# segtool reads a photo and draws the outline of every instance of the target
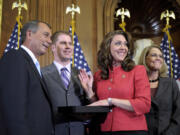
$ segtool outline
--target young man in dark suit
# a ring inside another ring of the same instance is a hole
[[[0,61],[0,134],[3,135],[52,135],[54,131],[53,132],[52,110],[50,101],[48,97],[47,90],[41,76],[40,67],[38,67],[38,57],[44,54],[51,43],[51,27],[46,23],[39,21],[28,21],[23,27],[21,32],[22,46],[17,50],[11,50],[5,54]]]
[[[54,60],[52,64],[42,68],[42,72],[49,91],[50,96],[53,106],[54,112],[56,115],[57,111],[57,107],[62,106],[79,106],[84,105],[86,101],[84,92],[82,88],[81,84],[78,78],[78,72],[79,72],[76,68],[71,66],[71,60],[73,53],[74,48],[72,42],[71,36],[68,32],[62,31],[58,31],[52,35],[52,43],[51,47],[54,56]],[[62,116],[57,119],[56,118],[55,135],[84,135],[85,132],[84,123],[76,120],[70,119],[64,116]]]

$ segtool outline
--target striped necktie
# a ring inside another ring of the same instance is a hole
[[[65,67],[61,69],[61,78],[64,83],[65,88],[69,88],[68,87],[70,80],[67,73],[68,72],[67,67],[66,69]]]

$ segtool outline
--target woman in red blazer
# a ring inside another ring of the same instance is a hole
[[[131,42],[128,36],[128,34],[123,31],[119,30],[118,31],[114,31],[107,34],[101,44],[100,49],[98,52],[98,65],[100,70],[95,73],[94,78],[94,84],[92,90],[92,83],[93,77],[86,74],[85,71],[81,70],[79,77],[84,88],[86,93],[87,93],[88,97],[91,101],[95,101],[95,95],[97,98],[99,100],[91,104],[93,106],[113,106],[112,111],[108,113],[108,114],[104,122],[101,126],[102,135],[147,135],[147,127],[146,120],[144,114],[149,112],[151,104],[150,87],[147,75],[144,66],[136,66],[131,58],[131,52],[130,47]]]

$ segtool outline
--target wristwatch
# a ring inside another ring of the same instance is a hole
[[[112,106],[112,98],[107,98],[107,103],[108,101],[109,106]]]

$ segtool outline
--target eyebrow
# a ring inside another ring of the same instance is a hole
[[[151,53],[150,54],[162,55],[163,55],[163,54]]]
[[[47,35],[51,35],[50,34],[49,32],[43,32],[43,34]]]
[[[60,41],[58,42],[61,43],[68,43],[72,44],[72,42]]]

